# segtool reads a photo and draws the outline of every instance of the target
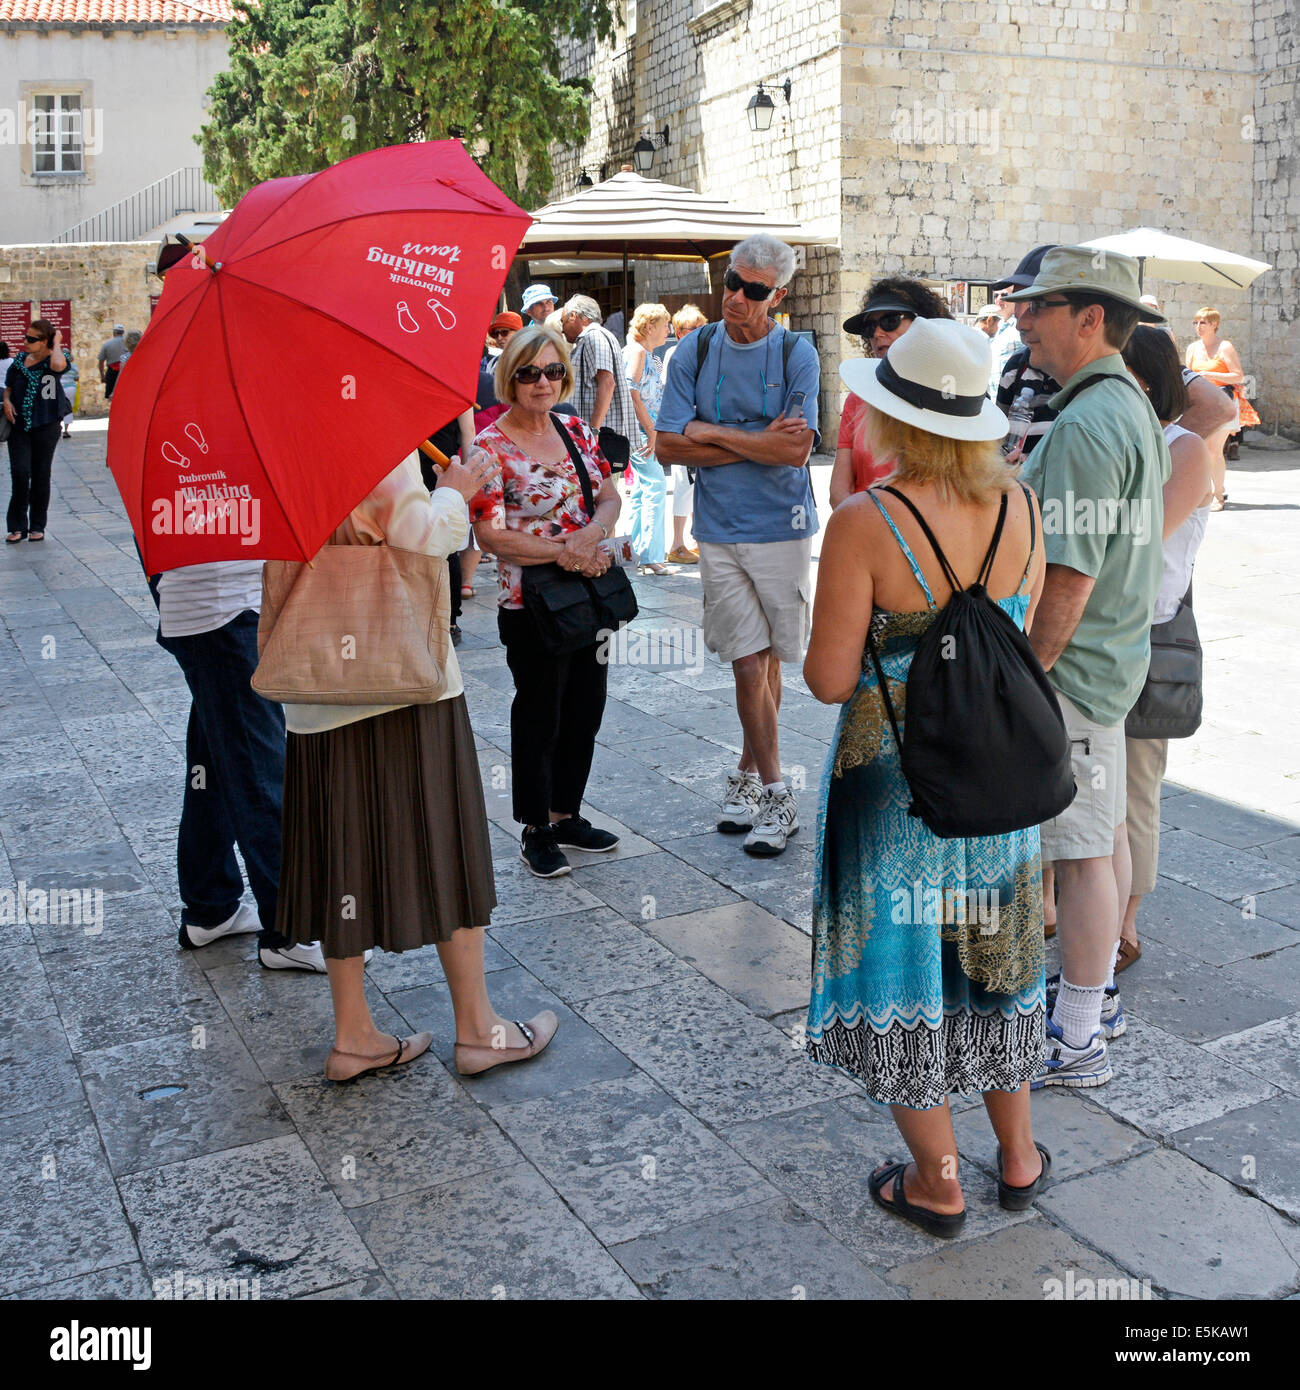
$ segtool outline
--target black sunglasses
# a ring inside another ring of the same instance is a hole
[[[46,341],[42,335],[25,334],[24,341],[28,343],[42,343]]]
[[[898,311],[890,311],[864,319],[862,337],[869,337],[873,335],[878,327],[887,333],[891,333],[898,329],[904,320],[911,320],[915,318],[915,314]]]
[[[509,335],[513,330],[509,328],[498,328],[489,330],[489,336],[493,338],[505,337]]]
[[[543,367],[533,364],[523,365],[516,369],[513,375],[515,380],[523,384],[534,384],[544,375],[548,381],[555,382],[561,381],[565,377],[566,369],[562,363],[557,362],[548,364]]]
[[[761,282],[747,281],[732,269],[728,268],[723,277],[724,288],[730,292],[743,290],[745,297],[751,301],[760,302],[769,298],[774,294],[776,287],[766,285]]]

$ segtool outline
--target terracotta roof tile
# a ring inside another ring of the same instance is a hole
[[[192,25],[228,23],[232,17],[231,0],[0,0],[0,23],[117,25],[144,24]]]

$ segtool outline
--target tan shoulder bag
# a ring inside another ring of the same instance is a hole
[[[272,560],[265,563],[258,637],[259,663],[250,683],[267,700],[283,703],[338,705],[432,704],[445,692],[450,634],[450,604],[447,560],[386,545],[326,544],[311,562]]]

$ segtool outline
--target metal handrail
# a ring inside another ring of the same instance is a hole
[[[203,213],[220,211],[221,205],[217,192],[203,177],[200,167],[189,167],[176,170],[97,214],[81,221],[54,238],[55,243],[119,242],[136,241],[147,237],[154,229],[183,212]]]

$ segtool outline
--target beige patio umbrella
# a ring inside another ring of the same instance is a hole
[[[1183,238],[1152,228],[1143,227],[1081,243],[1090,248],[1128,255],[1138,260],[1140,287],[1147,275],[1164,280],[1246,288],[1259,276],[1272,268],[1270,264]]]
[[[629,171],[623,171],[568,198],[552,202],[534,212],[534,222],[525,234],[518,255],[528,258],[603,259],[622,256],[625,305],[627,300],[627,263],[631,258],[705,262],[730,252],[737,242],[756,232],[766,232],[791,245],[832,245],[836,238],[817,229]]]

